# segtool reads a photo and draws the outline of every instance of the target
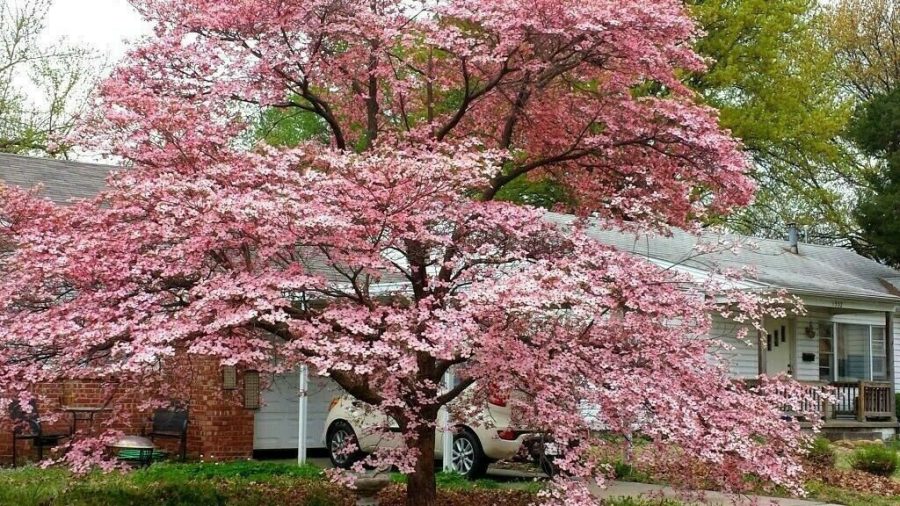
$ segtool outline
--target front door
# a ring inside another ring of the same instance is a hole
[[[764,340],[766,348],[766,370],[768,375],[774,375],[782,373],[793,375],[794,371],[793,356],[793,351],[794,337],[789,320],[784,319],[767,321],[765,327],[767,333]]]

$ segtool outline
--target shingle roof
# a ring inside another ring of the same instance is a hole
[[[43,194],[56,203],[65,203],[72,199],[94,197],[105,185],[105,180],[111,171],[116,170],[114,166],[22,156],[0,153],[0,182],[30,189],[40,183],[44,185]]]
[[[708,270],[713,266],[728,268],[755,267],[757,281],[794,292],[851,297],[889,299],[900,304],[900,289],[891,284],[900,278],[900,272],[843,248],[800,243],[799,254],[791,253],[787,241],[752,238],[738,235],[707,232],[698,236],[673,228],[671,237],[610,231],[594,225],[588,228],[588,234],[605,244],[646,257],[697,269]],[[735,253],[728,251],[698,255],[695,246],[699,243],[715,243],[721,240],[746,244]],[[547,218],[558,224],[567,225],[574,220],[572,216],[550,213]],[[747,247],[749,242],[755,247]]]
[[[799,254],[790,253],[787,242],[705,232],[699,237],[674,228],[670,237],[654,235],[627,233],[603,229],[595,225],[589,228],[588,233],[602,243],[630,252],[669,263],[706,270],[712,265],[737,268],[749,265],[756,267],[758,282],[800,293],[811,293],[849,297],[888,299],[900,303],[900,272],[859,255],[847,249],[800,243]],[[43,182],[45,194],[57,203],[64,203],[74,198],[91,198],[104,187],[106,177],[114,166],[44,159],[4,154],[0,154],[0,179],[6,183],[29,188]],[[741,242],[752,241],[758,248],[742,248],[736,253],[729,252],[698,255],[693,248],[700,242],[715,242],[721,238]],[[560,225],[569,225],[574,218],[568,215],[548,213],[547,219]]]

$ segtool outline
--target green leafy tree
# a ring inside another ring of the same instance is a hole
[[[4,0],[0,5],[0,152],[64,155],[69,147],[60,143],[60,139],[72,128],[79,112],[85,107],[87,98],[97,79],[100,67],[97,54],[89,49],[68,44],[64,41],[46,44],[40,39],[45,28],[44,20],[53,0]]]
[[[886,263],[900,268],[900,86],[887,94],[876,96],[870,101],[859,108],[850,129],[850,135],[865,154],[877,160],[878,170],[869,178],[870,188],[861,198],[855,214],[863,229],[865,239],[872,249],[873,256]]]
[[[868,171],[853,215],[862,227],[862,238],[856,249],[863,253],[896,266],[900,266],[900,210],[900,149],[898,145],[900,133],[900,9],[894,0],[838,0],[829,4],[827,16],[827,38],[831,52],[835,55],[845,93],[860,102],[847,136],[860,149],[859,158]]]
[[[795,221],[804,226],[810,241],[831,244],[858,245],[859,235],[851,211],[855,199],[853,189],[864,183],[860,169],[840,137],[850,117],[852,105],[842,97],[842,82],[832,53],[822,36],[825,19],[815,0],[687,0],[705,34],[697,43],[697,50],[710,59],[708,73],[689,77],[689,81],[708,103],[720,110],[722,124],[742,140],[752,161],[758,188],[755,205],[729,219],[728,225],[740,232],[769,237],[783,237],[785,222]]]
[[[890,93],[900,82],[900,7],[895,0],[838,0],[829,4],[827,23],[827,37],[831,51],[836,57],[845,89],[860,100],[870,100],[877,96]]]

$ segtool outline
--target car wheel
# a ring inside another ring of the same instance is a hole
[[[344,449],[350,444],[358,445],[358,441],[355,433],[350,424],[342,420],[338,420],[332,424],[329,429],[326,442],[331,462],[334,466],[339,468],[348,469],[363,457],[362,453],[358,448],[350,453]]]
[[[473,479],[480,477],[486,472],[488,465],[488,461],[484,454],[480,443],[477,437],[471,431],[463,430],[455,435],[453,442],[451,456],[451,464],[453,471],[463,475],[468,478]]]

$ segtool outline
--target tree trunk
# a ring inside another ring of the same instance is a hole
[[[407,506],[433,506],[437,505],[436,494],[435,467],[435,433],[433,428],[426,428],[419,432],[417,439],[418,456],[413,473],[408,476],[407,485]]]

